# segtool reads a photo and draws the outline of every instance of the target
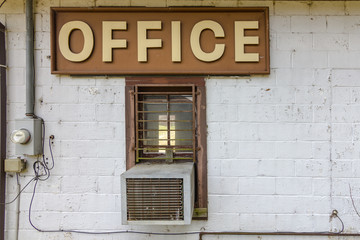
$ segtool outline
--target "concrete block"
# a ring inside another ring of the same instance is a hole
[[[353,164],[354,160],[336,160],[332,162],[332,164],[331,173],[333,177],[341,178],[356,177],[354,174],[353,168]]]
[[[238,156],[239,148],[239,144],[236,142],[226,142],[220,141],[222,142],[208,142],[208,158],[211,159],[221,159],[236,158],[237,154]]]
[[[351,103],[352,95],[352,88],[350,87],[333,87],[332,90],[332,103],[335,104],[347,104]]]
[[[239,186],[238,193],[241,195],[272,195],[276,193],[275,188],[275,178],[263,177],[256,177],[248,178],[250,177],[243,178],[243,177],[239,179]]]
[[[339,51],[335,51],[333,52],[329,52],[329,67],[336,68],[346,68],[344,69],[358,68],[360,67],[360,63],[357,59],[359,52],[352,51],[350,52]]]
[[[117,90],[115,86],[111,87],[103,87],[93,86],[89,87],[87,86],[85,87],[80,87],[79,90],[79,102],[82,103],[104,103],[102,104],[110,103],[114,103],[115,99],[115,95]]]
[[[42,87],[43,91],[43,99],[44,103],[70,103],[74,104],[79,102],[79,87],[67,86],[44,86]]]
[[[291,32],[311,33],[315,33],[326,32],[326,17],[324,16],[291,16]]]
[[[118,212],[122,210],[120,208],[116,209],[116,201],[118,200],[114,194],[82,194],[79,198],[80,206],[79,211],[82,212],[100,212],[98,213],[105,212]]]
[[[247,105],[238,105],[238,120],[242,122],[271,122],[276,121],[276,105],[258,104],[251,104]]]
[[[276,194],[285,195],[298,195],[296,196],[303,195],[311,195],[312,193],[312,180],[311,178],[297,177],[295,178],[277,178],[276,181]]]
[[[131,0],[121,0],[117,1],[109,0],[97,0],[95,3],[97,7],[114,6],[131,6]]]
[[[350,141],[346,142],[333,142],[332,147],[332,157],[335,159],[356,159],[360,158],[360,153],[358,150],[360,146],[360,142],[353,142]]]
[[[295,88],[289,87],[278,87],[270,88],[272,87],[268,88],[263,88],[260,90],[259,97],[259,103],[264,104],[270,103],[274,104],[289,103],[294,103],[295,101]]]
[[[333,69],[332,71],[331,80],[332,86],[343,87],[347,86],[352,87],[356,87],[360,86],[360,82],[358,80],[360,76],[360,70],[354,69]]]
[[[292,58],[292,52],[290,51],[285,51],[275,50],[277,51],[272,51],[270,52],[270,56],[271,60],[270,65],[271,68],[291,68],[293,59]]]
[[[131,0],[130,2],[130,6],[137,6],[154,7],[166,7],[167,3],[167,0],[160,0],[156,1],[148,0],[135,0],[137,1]]]
[[[345,13],[349,15],[360,15],[360,3],[356,1],[353,2],[351,1],[347,2],[345,2]]]
[[[318,51],[302,51],[298,52],[294,52],[293,55],[293,67],[296,68],[324,68],[328,67],[328,55],[326,52]]]
[[[313,178],[312,183],[314,184],[312,185],[313,191],[313,195],[316,196],[321,196],[326,197],[330,195],[331,187],[331,182],[329,178],[325,177],[326,178]]]
[[[345,2],[339,1],[333,1],[328,3],[322,2],[313,2],[311,3],[310,12],[311,15],[324,15],[328,16],[345,15]]]
[[[257,124],[247,123],[234,123],[230,122],[232,123],[220,123],[220,129],[222,137],[221,140],[230,141],[254,141],[258,139],[258,137]]]
[[[13,50],[20,49],[25,49],[25,39],[26,35],[25,32],[8,32],[8,36],[7,34],[8,40],[8,46],[7,44],[8,49],[15,49]]]
[[[275,2],[275,14],[278,15],[287,15],[291,16],[296,15],[308,15],[310,11],[310,7],[308,3],[306,2],[298,2],[286,1],[283,1],[279,2]]]
[[[313,36],[312,34],[296,33],[279,33],[278,32],[276,42],[277,40],[277,49],[284,50],[289,50],[293,51],[306,50],[311,49],[313,44]]]
[[[94,121],[95,117],[95,105],[91,104],[67,104],[65,105],[60,105],[60,111],[61,121],[84,122],[82,121]]]
[[[288,177],[295,176],[295,161],[293,160],[280,160],[267,159],[263,160],[258,161],[258,176],[279,177]]]
[[[60,0],[60,6],[63,7],[94,7],[95,5],[95,1],[93,0],[64,0]]]
[[[258,229],[262,229],[264,231],[275,231],[277,230],[275,225],[276,219],[276,215],[274,214],[269,214],[250,213],[246,214],[240,214],[240,226],[241,230],[246,231],[258,231]]]
[[[10,49],[7,51],[8,57],[7,61],[8,67],[22,68],[25,68],[26,64],[25,65],[26,53],[25,49]]]
[[[238,194],[238,192],[239,178],[235,177],[209,177],[208,180],[209,194],[225,194],[234,195]]]
[[[85,193],[96,193],[97,187],[97,176],[67,176],[62,178],[61,187],[61,191],[62,193],[71,194],[78,193],[76,194]]]
[[[290,22],[291,17],[289,16],[271,16],[270,19],[270,30],[271,32],[282,33],[289,33],[290,31],[291,20]]]
[[[96,111],[96,120],[100,122],[102,121],[109,122],[117,122],[124,121],[124,116],[123,118],[124,112],[124,108],[125,108],[123,104],[96,104],[95,113]]]
[[[50,32],[35,32],[34,39],[35,39],[35,43],[34,48],[40,50],[49,50],[50,48]]]
[[[348,141],[353,140],[353,139],[357,141],[360,140],[360,138],[355,137],[357,136],[360,136],[359,133],[360,133],[359,130],[360,130],[355,124],[353,128],[352,124],[346,123],[333,123],[332,126],[331,132],[333,141]],[[354,129],[357,128],[357,130]]]
[[[277,121],[284,122],[304,122],[304,123],[308,122],[312,122],[313,118],[313,106],[311,105],[298,105],[292,104],[294,105],[278,105],[277,108]]]
[[[318,123],[325,122],[325,123],[329,121],[330,118],[331,120],[331,112],[330,105],[328,104],[324,105],[314,105],[313,108],[313,121]]]
[[[316,159],[329,159],[331,158],[330,153],[331,145],[329,141],[323,141],[325,142],[318,141],[314,141],[313,143],[312,141],[313,149],[313,158]]]
[[[207,121],[210,122],[219,122],[224,120],[225,119],[230,122],[232,121],[236,121],[237,119],[237,107],[236,105],[224,104],[208,104],[207,111]]]
[[[330,34],[323,33],[319,34],[314,34],[313,37],[313,48],[314,50],[333,51],[339,50],[340,51],[347,51],[348,48],[349,50],[349,35],[347,34]]]
[[[303,160],[298,160],[295,162],[296,176],[303,177],[325,177],[329,175],[330,173],[330,162],[328,159],[320,160],[313,160],[315,159],[309,160],[305,160],[301,159]]]
[[[318,83],[315,79],[315,74],[313,69],[277,69],[276,72],[276,82],[278,86],[283,86],[281,87],[290,86],[311,86],[318,85]]]
[[[222,163],[221,168],[221,176],[232,177],[238,177],[253,176],[257,176],[258,172],[258,161],[256,160],[224,160],[220,163]]]
[[[24,12],[22,12],[19,14],[12,14],[8,12],[8,13],[6,16],[6,28],[8,32],[24,32],[26,31],[25,16]],[[5,6],[9,3],[3,4],[4,8],[1,8],[1,10],[5,10],[5,8]],[[26,4],[18,3],[16,3],[23,6]],[[14,1],[11,3],[19,2],[19,0],[15,1]]]
[[[78,166],[80,167],[79,171],[79,175],[84,176],[114,176],[115,168],[115,159],[107,158],[101,158],[101,160],[100,160],[94,156],[93,158],[89,158],[83,159],[81,160],[86,162],[86,164]]]
[[[297,87],[296,90],[296,103],[299,104],[315,104],[324,105],[330,102],[331,95],[331,91],[329,88],[319,87]]]
[[[356,16],[345,16],[347,17],[339,16],[328,16],[327,19],[327,32],[332,33],[350,33],[355,34],[360,33],[360,25],[359,27],[360,19]]]
[[[245,159],[262,159],[275,158],[276,154],[276,142],[250,142],[246,141],[248,142],[239,142],[239,149],[238,158]]]
[[[98,143],[92,140],[69,140],[71,141],[66,140],[62,140],[60,143],[60,148],[63,155],[63,156],[67,156],[87,158],[96,157],[98,153]]]
[[[276,154],[277,158],[284,159],[289,159],[287,158],[294,159],[301,159],[312,158],[313,154],[312,153],[312,143],[310,142],[280,142],[276,143]]]
[[[120,184],[119,176],[99,176],[97,182],[97,193],[102,194],[120,194],[121,187]]]

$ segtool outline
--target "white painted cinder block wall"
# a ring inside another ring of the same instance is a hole
[[[360,206],[360,2],[333,1],[329,2],[257,1],[216,0],[212,1],[180,0],[143,1],[87,0],[37,0],[35,8],[36,30],[36,114],[44,118],[47,126],[46,139],[51,134],[55,135],[53,150],[56,163],[50,179],[45,182],[39,182],[31,216],[36,226],[44,230],[67,229],[94,230],[114,230],[133,229],[141,231],[268,231],[337,231],[342,228],[338,220],[328,221],[333,209],[337,209],[345,225],[345,232],[360,232],[360,218],[356,215],[349,196],[350,183],[355,203]],[[207,88],[209,221],[195,221],[189,226],[130,227],[121,225],[120,188],[119,175],[125,171],[124,77],[79,77],[50,75],[50,24],[49,9],[53,7],[74,6],[78,7],[111,6],[216,6],[223,7],[268,6],[270,10],[271,62],[271,74],[263,76],[239,77],[211,77],[206,80]],[[7,0],[0,10],[0,20],[7,28],[8,92],[8,134],[14,129],[14,119],[24,117],[25,107],[25,25],[24,2],[20,0]],[[63,239],[197,239],[197,235],[165,237],[150,235],[82,235],[67,233],[38,233],[28,223],[28,209],[33,190],[31,185],[21,196],[19,240]],[[6,239],[13,239],[15,226],[15,205],[8,205],[6,215]],[[7,200],[13,199],[16,189],[16,177],[7,175]],[[29,170],[19,178],[23,185],[33,176],[31,165],[35,159],[29,159]],[[14,145],[8,142],[8,157],[14,156]]]

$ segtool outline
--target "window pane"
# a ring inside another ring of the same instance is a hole
[[[193,110],[192,95],[170,95],[140,95],[138,104],[139,138],[140,147],[143,148],[142,153],[145,154],[151,154],[144,157],[152,155],[154,158],[169,157],[169,150],[174,154],[173,158],[182,157],[188,157],[192,158],[193,150]]]

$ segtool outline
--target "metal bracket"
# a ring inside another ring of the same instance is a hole
[[[208,218],[208,209],[206,208],[195,208],[193,214],[193,220],[207,220]]]
[[[7,69],[8,67],[5,65],[0,64],[0,67]]]

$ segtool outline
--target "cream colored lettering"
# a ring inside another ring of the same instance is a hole
[[[89,58],[92,53],[94,46],[94,38],[93,33],[89,25],[82,21],[70,21],[63,25],[59,33],[59,47],[60,51],[64,57],[66,59],[72,62],[80,62],[84,61]],[[77,29],[81,31],[83,35],[84,39],[84,45],[82,51],[78,53],[74,53],[70,48],[70,36],[73,31]]]
[[[259,44],[259,37],[257,36],[245,36],[244,31],[245,33],[245,29],[258,29],[259,27],[259,22],[257,21],[235,21],[235,62],[259,62],[259,53],[245,53],[245,45],[255,45]]]
[[[160,21],[138,21],[137,24],[138,28],[137,29],[138,36],[137,34],[138,42],[138,61],[141,62],[147,62],[148,60],[147,53],[147,49],[150,48],[162,48],[162,40],[160,39],[148,39],[147,36],[147,31],[150,30],[161,30],[162,28],[162,22]]]
[[[190,39],[190,43],[192,51],[196,58],[197,58],[202,61],[206,62],[210,62],[215,61],[221,58],[224,53],[225,48],[225,44],[215,44],[215,48],[214,48],[213,52],[208,53],[203,51],[201,48],[200,39],[202,31],[206,29],[209,29],[213,31],[216,38],[224,37],[225,35],[224,31],[221,25],[218,23],[214,21],[210,20],[203,20],[194,25],[193,30],[192,28]]]
[[[181,62],[181,22],[179,21],[172,21],[171,24],[171,36],[172,46],[171,44],[172,50],[172,62]]]
[[[127,41],[124,39],[113,39],[112,36],[113,30],[127,30],[127,25],[126,21],[103,21],[102,24],[103,29],[102,38],[103,42],[102,43],[102,51],[103,49],[102,56],[102,61],[105,62],[112,62],[112,49],[117,48],[127,48]]]

